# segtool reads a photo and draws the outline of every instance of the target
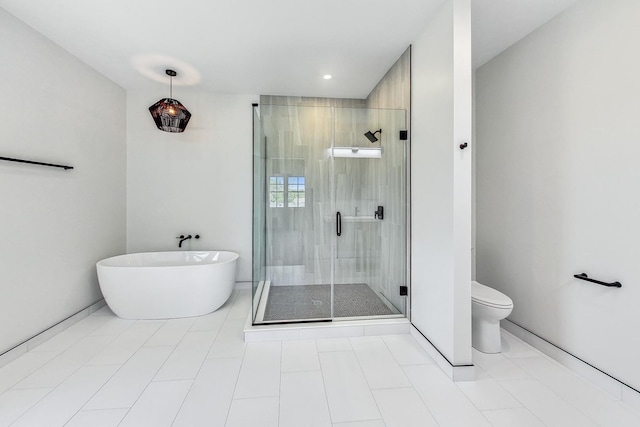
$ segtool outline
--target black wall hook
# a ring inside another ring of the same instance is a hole
[[[461,144],[460,143],[459,147],[461,150],[465,150],[463,149],[467,148],[468,144],[469,143],[465,142]]]

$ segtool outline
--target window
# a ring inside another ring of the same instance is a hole
[[[285,187],[285,176],[271,176],[269,179],[269,206],[273,208],[288,207],[305,207],[305,176],[290,176],[286,177],[287,184]]]
[[[289,176],[288,179],[288,196],[287,198],[289,207],[305,207],[305,176]]]
[[[284,207],[284,177],[280,176],[271,176],[269,184],[269,207]]]

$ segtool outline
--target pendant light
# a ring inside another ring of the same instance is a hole
[[[170,78],[170,97],[161,99],[148,108],[158,129],[166,132],[179,133],[184,131],[191,117],[191,113],[177,100],[172,98],[172,78],[178,74],[173,70],[167,69],[166,73]]]

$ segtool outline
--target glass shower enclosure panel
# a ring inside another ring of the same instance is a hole
[[[331,108],[294,106],[262,105],[261,116],[266,140],[265,149],[264,174],[266,183],[265,200],[265,282],[261,300],[257,305],[255,323],[264,323],[290,321],[315,321],[331,319],[332,269],[332,234],[333,229],[331,168],[332,112]]]
[[[406,129],[406,111],[316,106],[263,105],[254,114],[254,274],[253,314],[254,324],[327,320],[372,317],[401,317],[406,314],[406,297],[400,295],[399,287],[407,285],[407,140],[400,140],[399,131]]]
[[[261,122],[258,106],[254,104],[253,109],[253,217],[252,240],[252,296],[253,300],[252,307],[252,319],[255,319],[259,299],[262,293],[266,276],[266,247],[265,243],[266,227],[266,174],[265,170],[266,162],[266,141]]]

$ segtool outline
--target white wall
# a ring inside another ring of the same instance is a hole
[[[188,241],[182,246],[188,249],[213,249],[237,251],[240,255],[237,281],[251,281],[252,226],[252,102],[257,102],[258,96],[200,93],[174,84],[174,95],[193,115],[185,132],[177,134],[163,132],[157,129],[148,111],[149,106],[168,93],[168,85],[159,85],[156,91],[143,93],[131,92],[127,93],[127,252],[178,250],[177,236],[181,234],[200,234],[202,239]]]
[[[0,162],[0,302],[0,354],[101,299],[94,266],[99,259],[125,252],[125,106],[125,91],[41,35],[0,9],[0,55],[2,66],[0,116],[3,122],[0,143],[0,156],[22,158],[73,165],[76,169],[68,171],[44,167]]]
[[[445,3],[423,33],[412,46],[412,176],[412,257],[411,266],[412,299],[411,321],[453,365],[471,364],[471,322],[470,299],[471,257],[471,146],[462,152],[458,145],[464,141],[471,142],[471,67],[470,6],[468,0],[453,0]]]
[[[640,335],[635,331],[640,322],[640,262],[638,246],[640,207],[640,169],[637,162],[640,157],[640,57],[637,50],[640,37],[640,3],[636,0],[583,0],[487,64],[477,71],[477,276],[479,280],[504,292],[514,300],[515,307],[510,319],[633,387],[640,390]],[[610,289],[574,279],[573,274],[584,272],[599,280],[623,282],[622,289]]]

